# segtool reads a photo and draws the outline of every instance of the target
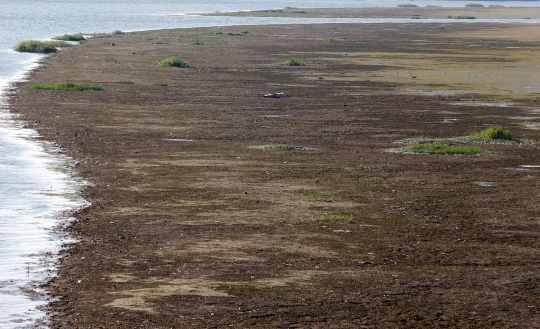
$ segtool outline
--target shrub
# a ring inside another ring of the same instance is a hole
[[[39,83],[34,84],[34,88],[38,89],[53,90],[81,91],[85,91],[90,90],[96,91],[105,90],[101,86],[83,83],[61,82],[45,82]]]
[[[304,66],[307,64],[303,61],[298,59],[290,58],[291,59],[287,59],[281,62],[282,65],[289,66]]]
[[[419,7],[415,4],[398,4],[397,7]]]
[[[417,153],[433,154],[448,155],[477,155],[485,152],[480,148],[475,146],[461,145],[451,145],[443,143],[417,143],[404,147],[404,151],[408,152]]]
[[[30,40],[28,41],[21,42],[14,46],[14,50],[19,52],[42,53],[52,53],[57,52],[59,47],[69,47],[74,45],[63,41],[42,41]]]
[[[80,33],[76,34],[68,35],[70,34],[65,34],[62,36],[55,37],[53,38],[54,40],[71,41],[79,41],[86,40],[86,38]]]
[[[169,57],[171,58],[167,58],[158,62],[158,65],[165,67],[172,67],[185,68],[190,67],[189,63],[176,57]]]
[[[473,133],[472,135],[474,136],[481,137],[488,139],[509,140],[513,140],[513,137],[510,131],[499,126],[491,126],[477,133]]]
[[[465,5],[467,7],[484,7],[484,5],[482,4],[474,3],[470,3]]]

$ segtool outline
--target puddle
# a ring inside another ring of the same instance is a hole
[[[525,168],[540,168],[540,165],[521,165],[518,167]]]
[[[520,171],[524,171],[528,170],[527,168],[519,167],[506,167],[503,169],[507,170]]]
[[[530,129],[534,129],[535,130],[540,129],[540,123],[525,123],[524,126]]]
[[[451,105],[462,106],[479,106],[498,107],[505,107],[514,106],[515,103],[511,102],[491,102],[471,101],[462,101],[460,102],[454,102],[450,103]]]
[[[473,182],[473,184],[483,187],[491,187],[495,186],[495,183],[494,182],[490,182],[476,181],[478,182]]]
[[[456,123],[461,120],[459,119],[444,119],[443,118],[442,123]]]
[[[514,117],[510,117],[510,119],[517,120],[524,120],[528,121],[529,120],[535,120],[539,118],[540,117],[526,116],[516,116]]]
[[[166,138],[168,139],[164,139],[162,140],[169,141],[185,142],[193,142],[196,140],[186,139],[182,139]]]
[[[292,115],[263,115],[260,117],[271,118],[287,117],[289,117]]]

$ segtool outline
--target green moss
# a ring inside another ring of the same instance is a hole
[[[409,145],[403,148],[404,152],[421,153],[431,154],[452,155],[476,155],[483,154],[484,150],[480,148],[475,146],[461,145],[452,145],[441,143],[418,143],[416,144]]]

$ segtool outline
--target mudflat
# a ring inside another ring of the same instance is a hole
[[[78,163],[73,169],[92,184],[82,194],[93,205],[74,214],[77,220],[67,229],[81,241],[65,251],[57,278],[46,284],[54,300],[50,306],[51,328],[528,328],[540,327],[540,192],[538,188],[540,173],[540,114],[540,38],[535,24],[451,24],[348,24],[222,27],[153,31],[98,36],[48,57],[11,98],[11,110],[19,114],[48,141],[55,143]],[[468,142],[484,151],[479,155],[445,155],[399,152],[409,141],[448,141],[496,125],[510,130],[517,141]],[[68,82],[96,83],[103,91],[68,91],[35,89],[35,82]],[[184,68],[158,66],[158,61],[175,56],[190,64]],[[264,98],[265,94],[282,92],[282,98]]]

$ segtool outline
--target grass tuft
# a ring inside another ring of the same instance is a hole
[[[250,34],[249,31],[245,30],[242,30],[238,32],[231,32],[225,33],[229,36],[242,36]]]
[[[509,140],[509,141],[514,139],[510,131],[499,126],[491,126],[479,132],[470,134],[473,136],[480,137],[482,137],[487,139],[504,140]]]
[[[452,19],[476,19],[476,17],[474,16],[466,16],[458,15],[456,16],[448,15],[447,18]]]
[[[67,41],[79,41],[86,40],[86,38],[81,34],[83,33],[79,33],[77,34],[65,34],[62,36],[60,36],[52,38],[52,39],[56,40]]]
[[[290,58],[285,60],[279,63],[282,65],[289,66],[304,66],[306,65],[305,61],[293,58]]]
[[[307,195],[302,195],[302,200],[312,202],[332,202],[338,199],[335,195],[334,193],[328,192],[321,192],[319,193],[315,193]]]
[[[84,83],[60,82],[44,82],[42,83],[38,83],[34,84],[34,88],[38,89],[51,90],[79,91],[89,91],[87,90],[96,91],[100,91],[105,89],[101,86]]]
[[[189,63],[176,57],[171,57],[167,58],[158,62],[158,66],[169,67],[186,68],[190,67]]]
[[[21,42],[14,46],[14,50],[18,52],[41,53],[54,53],[58,51],[58,48],[65,47],[70,47],[74,45],[64,41],[42,41],[30,40],[28,41]]]

